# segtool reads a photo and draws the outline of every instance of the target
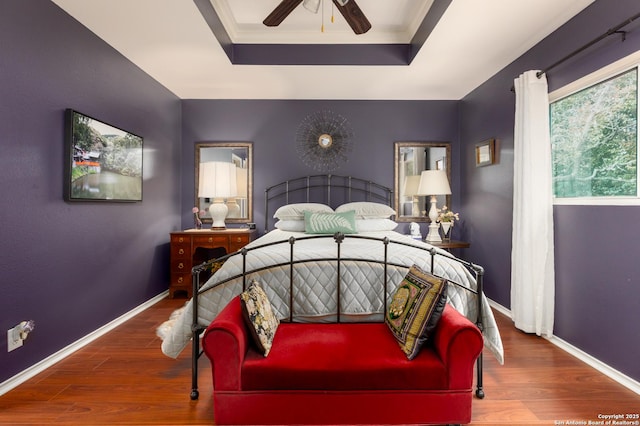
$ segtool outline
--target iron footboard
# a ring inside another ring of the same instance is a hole
[[[442,256],[459,263],[472,272],[476,281],[476,290],[446,278],[449,282],[476,295],[477,305],[477,312],[476,325],[483,333],[483,285],[484,269],[480,266],[463,260],[433,248],[421,247],[404,242],[391,240],[387,237],[381,238],[359,235],[345,235],[340,232],[333,235],[318,235],[299,237],[291,237],[287,240],[283,240],[254,246],[214,259],[205,262],[192,268],[193,303],[191,328],[192,338],[192,386],[190,397],[193,401],[199,398],[198,381],[198,361],[203,352],[200,347],[200,336],[206,328],[198,323],[198,310],[199,296],[214,288],[227,282],[241,278],[243,291],[247,288],[247,275],[278,267],[289,266],[289,321],[293,320],[293,287],[295,265],[308,262],[327,261],[336,262],[337,276],[337,322],[340,322],[340,306],[341,262],[348,261],[382,264],[384,269],[384,313],[387,309],[388,289],[388,267],[410,268],[406,265],[388,261],[388,250],[389,244],[395,244],[407,246],[427,252],[431,256],[430,263],[431,273],[434,273],[436,256]],[[336,257],[326,258],[298,260],[294,260],[294,247],[296,242],[303,240],[319,238],[333,238],[336,244]],[[379,241],[384,245],[384,259],[351,258],[342,256],[341,246],[345,238],[355,238]],[[246,259],[248,253],[254,250],[258,250],[281,244],[290,244],[290,250],[289,261],[248,270]],[[242,256],[242,272],[215,283],[211,287],[201,290],[200,275],[203,271],[214,269],[233,256]],[[483,357],[482,352],[477,360],[476,371],[476,396],[481,399],[485,396],[483,385]]]

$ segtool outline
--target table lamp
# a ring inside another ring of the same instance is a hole
[[[412,201],[412,207],[411,216],[416,217],[420,216],[419,197],[418,199],[417,193],[419,186],[421,175],[412,175],[405,177],[403,189],[403,194],[408,197],[411,197]]]
[[[431,242],[440,242],[442,241],[438,231],[439,229],[439,224],[437,221],[438,216],[436,195],[447,195],[452,194],[448,180],[446,171],[442,170],[426,170],[421,173],[419,187],[416,195],[425,196],[431,196],[430,200],[431,206],[428,215],[430,222],[428,234],[424,241]]]
[[[236,177],[236,181],[237,193],[231,197],[227,199],[227,203],[228,211],[227,218],[238,218],[243,217],[243,212],[245,211],[240,205],[240,203],[244,203],[247,197],[247,189],[248,185],[247,178],[247,169],[245,168],[235,167]]]
[[[236,174],[236,167],[234,163],[218,162],[205,162],[200,164],[200,168],[198,197],[212,199],[212,203],[209,208],[210,213],[213,221],[211,229],[226,229],[225,219],[228,212],[227,206],[224,202],[225,198],[235,197],[237,195]]]

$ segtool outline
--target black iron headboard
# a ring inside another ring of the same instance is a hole
[[[265,207],[264,228],[265,232],[270,229],[269,222],[273,220],[272,216],[278,207],[291,203],[304,202],[314,202],[326,204],[333,208],[347,202],[360,201],[367,201],[383,203],[390,206],[393,198],[393,189],[371,181],[350,176],[344,176],[328,174],[306,176],[285,181],[269,187],[265,191]]]

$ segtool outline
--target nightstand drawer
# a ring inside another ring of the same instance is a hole
[[[249,235],[243,234],[239,235],[235,234],[237,235],[233,235],[229,236],[230,244],[241,244],[245,245],[250,242],[248,241],[250,240]]]
[[[193,236],[193,247],[206,247],[210,248],[219,247],[223,247],[227,248],[228,244],[228,235],[217,236],[219,235],[199,236]]]
[[[192,286],[192,277],[190,269],[188,273],[172,273],[171,276],[171,281],[170,285],[172,286],[176,286],[180,287],[185,286]]]
[[[192,261],[189,257],[184,259],[172,259],[171,262],[171,272],[180,273],[190,273],[193,265],[192,266]]]
[[[187,236],[180,234],[175,235],[173,233],[171,236],[171,245],[178,244],[186,244],[190,246],[191,242],[191,237],[187,235]]]
[[[169,294],[170,298],[174,298],[177,294],[183,296],[187,298],[191,298],[192,292],[192,277],[190,269],[185,273],[178,273],[172,272],[170,275],[170,281]]]
[[[181,259],[187,258],[191,258],[191,249],[190,244],[178,243],[180,244],[172,244],[171,247],[171,258],[174,259],[180,258]]]

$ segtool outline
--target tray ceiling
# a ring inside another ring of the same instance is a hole
[[[452,0],[392,0],[356,0],[373,28],[364,35],[355,35],[337,11],[331,24],[332,4],[324,0],[323,13],[313,14],[300,5],[277,27],[266,27],[261,22],[281,1],[274,0],[51,0],[180,98],[187,99],[365,99],[458,100],[517,58],[590,4],[594,0]],[[228,54],[231,46],[247,46],[254,55],[273,58],[272,46],[293,53],[306,50],[308,56],[315,56],[313,45],[320,45],[329,57],[346,56],[358,59],[368,56],[367,50],[384,45],[410,45],[423,21],[429,20],[429,12],[444,4],[446,9],[430,23],[432,29],[412,60],[401,65],[262,65],[233,64]],[[214,11],[227,39],[214,36],[210,19],[202,12],[203,6]],[[325,30],[319,31],[323,21]]]

